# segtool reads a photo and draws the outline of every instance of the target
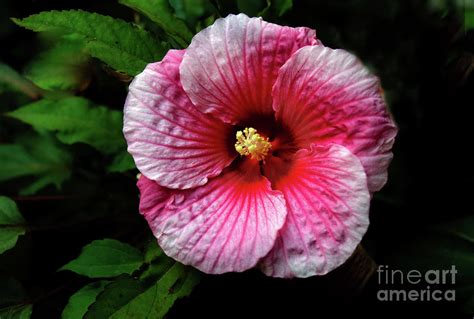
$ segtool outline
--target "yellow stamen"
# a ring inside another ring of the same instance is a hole
[[[237,131],[236,136],[237,141],[235,144],[235,148],[237,152],[241,155],[249,156],[250,155],[252,159],[255,159],[259,161],[264,159],[268,153],[271,148],[271,144],[268,139],[261,136],[255,129],[250,127],[251,128],[246,128],[242,131]]]

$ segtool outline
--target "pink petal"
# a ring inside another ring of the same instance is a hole
[[[302,48],[292,56],[282,68],[273,90],[274,101],[273,106],[279,119],[290,128],[298,145],[302,147],[308,147],[313,143],[321,144],[332,143],[344,145],[354,154],[358,156],[364,166],[368,179],[369,188],[371,192],[378,191],[387,181],[387,169],[392,157],[391,150],[397,130],[387,110],[378,79],[370,73],[356,57],[343,50],[334,50],[321,45]]]
[[[325,274],[339,266],[350,257],[366,231],[369,224],[368,214],[370,198],[363,167],[357,157],[348,150],[342,146],[333,144],[321,146],[311,145],[310,150],[304,149],[298,151],[287,174],[275,183],[275,188],[279,190],[284,194],[288,211],[287,220],[279,235],[274,248],[261,264],[263,271],[268,275],[279,277],[306,277]]]
[[[224,167],[229,165],[235,156],[235,152],[229,149],[227,140],[231,131],[231,127],[214,118],[199,112],[191,102],[182,88],[179,78],[179,66],[185,51],[170,50],[162,62],[149,64],[143,72],[136,77],[130,86],[124,112],[124,134],[128,144],[128,149],[141,173],[165,187],[183,189],[190,188],[205,184],[210,177],[218,176]]]
[[[219,19],[211,26],[198,33],[193,39],[185,54],[181,68],[181,80],[184,88],[191,100],[202,112],[211,114],[229,123],[235,123],[254,114],[272,114],[272,104],[271,89],[277,76],[279,69],[296,50],[303,46],[317,44],[315,31],[307,28],[297,28],[285,27],[265,22],[260,18],[250,18],[243,14],[229,16],[223,19]]]
[[[213,179],[206,185],[190,190],[169,190],[144,177],[140,178],[138,185],[141,191],[140,210],[148,222],[161,247],[167,255],[182,263],[193,266],[207,273],[217,274],[231,271],[240,272],[255,266],[257,262],[269,252],[273,246],[279,229],[283,226],[286,215],[286,209],[282,193],[272,190],[269,181],[259,174],[257,165],[248,175],[240,171],[228,171]]]

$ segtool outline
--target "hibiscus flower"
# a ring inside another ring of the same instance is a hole
[[[184,264],[191,265],[207,273],[240,272],[258,266],[267,275],[279,277],[305,277],[325,274],[345,262],[360,242],[369,224],[368,214],[371,195],[386,183],[388,166],[392,156],[391,149],[397,130],[387,110],[378,79],[353,55],[343,50],[327,48],[317,39],[314,29],[281,26],[239,14],[220,19],[196,35],[187,50],[170,50],[161,62],[151,63],[131,83],[124,111],[124,132],[129,149],[141,174],[138,184],[141,193],[139,209],[148,222],[161,247],[167,255]]]

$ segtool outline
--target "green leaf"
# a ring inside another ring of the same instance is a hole
[[[136,279],[124,275],[106,286],[102,292],[98,295],[95,302],[91,305],[90,305],[88,310],[83,319],[97,319],[108,318],[119,309],[125,305],[135,297],[144,291],[143,283]]]
[[[114,172],[118,173],[123,172],[134,169],[136,168],[135,163],[132,157],[127,151],[124,151],[115,156],[112,162],[107,168],[108,172]]]
[[[125,141],[122,134],[122,112],[111,110],[103,106],[95,106],[89,100],[79,97],[70,97],[59,100],[52,100],[44,99],[24,106],[14,111],[6,114],[31,125],[36,129],[41,129],[58,132],[55,134],[59,140],[66,144],[71,144],[80,142],[88,144],[107,154],[114,153],[125,148]]]
[[[466,8],[464,11],[464,25],[466,30],[474,28],[474,6],[471,8]]]
[[[413,269],[421,271],[451,269],[452,265],[456,265],[456,301],[465,304],[465,308],[470,307],[469,312],[474,312],[473,304],[470,299],[474,294],[474,256],[472,253],[474,250],[474,216],[469,216],[450,223],[445,223],[420,232],[419,236],[412,241],[400,245],[400,249],[392,254],[389,261],[392,268],[399,268],[407,271]]]
[[[292,9],[293,5],[293,1],[291,0],[271,0],[271,5],[273,10],[276,14],[279,17],[283,15],[287,12]]]
[[[210,1],[204,0],[169,0],[170,4],[173,8],[177,17],[185,21],[194,25],[198,19],[204,16],[208,16],[216,13],[215,9]]]
[[[0,63],[0,83],[2,86],[15,91],[21,92],[33,99],[37,99],[42,95],[42,91],[30,81],[22,76],[8,65]]]
[[[142,280],[150,286],[155,284],[157,280],[159,280],[176,262],[172,259],[167,256],[157,244],[156,239],[147,244],[145,251],[145,262],[151,265],[141,274],[140,279]]]
[[[68,90],[81,91],[86,88],[90,80],[91,75],[90,70],[87,66],[89,60],[88,56],[85,52],[85,48],[84,41],[76,36],[69,35],[62,38],[56,45],[42,53],[28,65],[25,72],[25,76],[41,88],[48,90]]]
[[[270,19],[277,17],[280,17],[290,10],[292,8],[293,4],[292,0],[266,0],[267,6],[257,14],[260,16]],[[243,0],[240,2],[248,2],[244,0]]]
[[[145,261],[150,264],[154,261],[163,256],[166,256],[162,250],[158,245],[156,239],[153,239],[147,243],[145,250]],[[168,259],[172,260],[169,258],[168,258]]]
[[[177,262],[166,256],[158,246],[155,239],[147,245],[145,252],[145,261],[149,264],[149,268],[139,276],[140,281],[132,278],[120,278],[115,282],[107,286],[104,290],[97,298],[96,302],[90,306],[85,318],[87,319],[112,318],[163,318],[177,299],[188,296],[199,281],[200,277],[200,272],[190,267],[185,266]]]
[[[174,15],[173,10],[168,1],[169,0],[119,0],[119,3],[123,4],[147,16],[170,36],[182,47],[186,47],[190,42],[193,36],[192,32],[188,28],[185,23]]]
[[[252,17],[257,16],[265,9],[270,5],[270,1],[260,0],[251,0],[253,1],[245,0],[237,0],[237,4],[239,11],[244,13]]]
[[[193,31],[198,32],[204,28],[212,24],[219,15],[218,11],[211,1],[205,0],[169,0],[170,5],[173,7],[176,16],[186,22],[186,23]]]
[[[32,305],[14,305],[16,306],[7,307],[9,308],[0,309],[0,318],[3,319],[28,319],[31,317],[32,311]]]
[[[143,293],[137,296],[113,314],[110,318],[118,319],[122,318],[126,319],[130,318],[130,313],[135,318],[163,318],[177,299],[188,296],[199,281],[199,275],[196,271],[178,263],[175,263],[157,282]]]
[[[26,233],[25,226],[25,221],[21,215],[17,207],[16,203],[12,200],[4,196],[0,196],[0,254],[14,247],[19,237]]]
[[[23,286],[19,281],[12,277],[3,275],[0,274],[0,286],[3,289],[0,289],[0,307],[8,306],[14,304],[18,304],[27,299],[27,295]]]
[[[144,262],[142,253],[137,249],[127,244],[111,239],[106,239],[102,240],[96,240],[84,247],[79,257],[65,265],[59,270],[69,270],[81,275],[87,276],[91,278],[110,277],[114,277],[123,274],[131,274],[141,266]]]
[[[52,11],[35,14],[23,19],[12,19],[17,24],[31,30],[39,32],[46,31],[59,31],[65,33],[74,33],[79,35],[87,41],[86,49],[93,56],[101,60],[117,70],[133,76],[141,72],[148,63],[157,61],[162,59],[168,48],[146,31],[124,21],[95,13],[91,13],[79,10],[70,10],[68,11]]]
[[[95,302],[96,298],[104,289],[106,285],[110,283],[109,281],[100,281],[91,283],[85,286],[71,296],[67,304],[62,313],[62,318],[67,319],[82,319],[88,310],[88,307]]]
[[[33,194],[42,188],[48,185],[53,184],[59,189],[64,181],[70,177],[72,157],[68,152],[59,146],[51,136],[42,134],[44,135],[30,136],[30,135],[19,138],[15,144],[6,144],[0,145],[0,182],[26,176],[35,176],[36,180],[26,188],[19,193],[25,195]]]

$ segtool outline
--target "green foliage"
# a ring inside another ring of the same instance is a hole
[[[272,11],[279,17],[283,15],[291,9],[293,5],[293,1],[291,0],[267,0],[268,6],[267,4],[267,8]]]
[[[198,31],[202,28],[212,23],[217,13],[215,9],[212,5],[210,1],[206,0],[170,0],[170,5],[174,8],[176,16],[186,22]],[[205,18],[204,22],[199,20]]]
[[[144,253],[145,262],[150,264],[157,261],[161,264],[164,264],[166,261],[166,257],[163,261],[159,259],[164,257],[165,255],[161,248],[158,246],[156,240],[151,240],[153,241],[148,242],[145,249],[145,255]]]
[[[22,76],[17,72],[9,66],[3,63],[0,63],[0,95],[4,91],[8,90],[12,90],[24,93],[31,98],[35,99],[41,96],[41,90],[28,80]]]
[[[46,31],[51,31],[76,34],[82,37],[86,42],[86,49],[90,54],[106,63],[118,71],[126,73],[130,75],[135,75],[142,71],[146,65],[148,63],[160,60],[168,48],[146,31],[126,22],[122,20],[94,13],[85,12],[80,10],[71,10],[69,11],[53,11],[36,14],[23,19],[13,19],[14,22],[21,26],[31,30],[39,32]]]
[[[55,185],[59,189],[64,181],[70,177],[71,173],[71,164],[72,160],[71,156],[66,150],[59,146],[53,138],[45,133],[41,135],[26,135],[18,138],[15,144],[4,144],[0,145],[0,157],[1,161],[0,170],[0,181],[7,181],[16,178],[26,176],[32,176],[36,177],[35,181],[31,183],[28,187],[21,189],[20,194],[25,195],[32,194],[45,187],[51,184]]]
[[[163,318],[176,300],[189,295],[194,287],[199,281],[200,273],[191,268],[185,266],[173,261],[164,255],[155,242],[152,242],[148,247],[145,254],[147,262],[149,265],[148,269],[137,279],[125,276],[119,278],[115,281],[106,286],[102,293],[99,294],[95,303],[90,306],[89,310],[85,316],[86,319],[105,318]]]
[[[266,18],[271,17],[280,17],[290,10],[292,8],[293,4],[292,0],[263,0],[255,1],[241,0],[237,0],[237,3],[239,11],[243,12],[250,16],[261,16]]]
[[[111,317],[117,319],[128,319],[132,313],[135,318],[163,318],[177,299],[187,296],[191,293],[194,287],[199,281],[199,276],[196,271],[189,269],[178,263],[174,263],[155,284],[131,300],[124,306],[116,311]]]
[[[14,305],[16,306],[7,307],[9,308],[0,309],[0,318],[3,319],[28,319],[31,317],[32,311],[32,305]]]
[[[127,276],[123,276],[107,285],[101,293],[97,297],[95,302],[90,307],[84,317],[86,319],[91,319],[110,318],[115,312],[128,304],[136,296],[141,294],[144,290],[142,282],[138,280]]]
[[[164,254],[154,241],[148,245],[144,255],[135,248],[115,240],[105,239],[106,240],[95,241],[85,247],[79,258],[66,265],[61,269],[68,269],[93,278],[98,277],[119,277],[110,282],[102,281],[89,284],[74,294],[70,299],[63,313],[63,318],[159,318],[163,318],[176,300],[189,295],[194,287],[199,281],[199,272],[173,261]],[[141,272],[139,276],[131,277],[124,274]],[[138,270],[144,265],[148,268],[144,271]]]
[[[62,142],[67,144],[71,144],[80,142],[88,144],[107,154],[114,153],[124,148],[125,142],[122,133],[122,113],[120,112],[111,110],[103,106],[97,106],[85,98],[79,97],[69,97],[58,100],[43,99],[24,106],[12,112],[8,113],[8,115],[31,125],[36,129],[42,129],[55,132],[58,139]]]
[[[6,65],[0,65],[0,82],[24,93],[34,101],[23,105],[4,115],[31,125],[40,135],[29,134],[11,144],[0,145],[0,182],[30,175],[36,178],[31,185],[19,192],[24,195],[31,194],[50,184],[59,186],[71,175],[72,155],[58,145],[52,134],[63,144],[85,143],[105,154],[106,172],[122,173],[135,168],[134,161],[127,152],[122,132],[122,113],[94,103],[84,97],[68,95],[85,90],[92,81],[89,55],[101,60],[114,69],[132,76],[141,72],[147,63],[160,60],[170,46],[145,29],[119,19],[78,10],[44,12],[21,19],[12,19],[17,24],[31,30],[59,34],[48,48],[33,59],[25,68],[25,78]],[[116,278],[112,281],[99,281],[88,284],[71,296],[62,314],[62,318],[84,318],[129,317],[126,311],[137,309],[137,316],[144,315],[143,308],[154,307],[150,311],[157,317],[163,317],[175,300],[189,294],[197,281],[197,273],[171,260],[153,243],[153,249],[146,249],[146,257],[136,248],[113,239],[95,240],[83,248],[78,258],[67,263],[59,270],[67,270],[92,278]],[[145,15],[162,29],[172,45],[187,46],[193,35],[184,21],[175,16],[173,9],[167,1],[156,1],[152,2],[125,0],[121,2]],[[10,315],[31,315],[31,305],[18,304],[6,310]],[[86,178],[94,180],[96,174],[86,171],[80,171]],[[206,11],[196,12],[195,23],[204,15]],[[13,239],[5,242],[10,247],[14,245]],[[131,273],[138,274],[139,278],[130,278]],[[10,224],[7,229],[15,230]]]
[[[135,163],[132,157],[128,152],[124,151],[115,156],[112,162],[107,168],[108,172],[114,173],[112,172],[118,173],[123,172],[134,169],[136,168]]]
[[[14,247],[19,237],[26,233],[25,221],[21,215],[17,207],[16,203],[12,200],[4,196],[0,196],[0,254]]]
[[[84,247],[79,257],[65,265],[59,270],[69,270],[74,272],[91,278],[114,277],[123,274],[131,274],[143,264],[143,256],[139,250],[131,246],[112,239],[105,239],[103,240],[97,240]]]
[[[264,10],[267,6],[268,4],[266,0],[255,1],[241,0],[237,0],[238,10],[250,16],[258,16],[260,12]]]
[[[25,76],[42,89],[51,90],[58,90],[81,91],[87,86],[90,80],[90,69],[88,66],[89,59],[85,51],[84,40],[75,35],[64,36],[49,49],[38,55],[27,67],[25,72]]]
[[[147,16],[177,42],[180,46],[185,47],[189,44],[193,35],[184,22],[175,16],[168,0],[119,0],[120,3],[129,7]]]
[[[26,293],[24,288],[21,283],[17,280],[10,276],[6,276],[0,275],[0,287],[3,287],[0,290],[0,309],[13,304],[19,304],[26,299]],[[1,314],[1,309],[0,312]]]
[[[62,313],[62,319],[82,319],[88,310],[88,307],[95,302],[97,296],[103,291],[105,287],[110,281],[100,281],[91,283],[85,286],[78,291],[70,297],[69,301]]]
[[[466,29],[473,29],[474,27],[474,4],[473,6],[465,9],[464,12],[464,25]]]

